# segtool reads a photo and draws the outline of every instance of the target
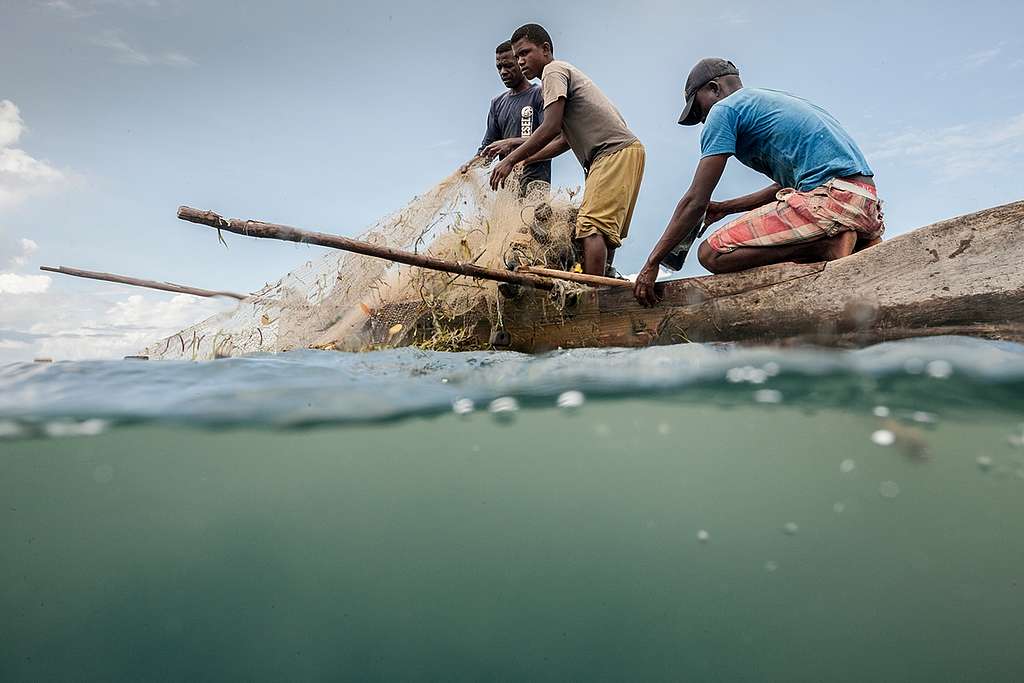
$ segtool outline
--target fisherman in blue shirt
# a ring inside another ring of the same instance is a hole
[[[506,41],[496,47],[496,65],[500,78],[508,89],[491,100],[485,135],[476,156],[461,168],[465,173],[473,161],[480,157],[489,160],[496,156],[503,159],[522,144],[540,125],[543,120],[543,97],[540,85],[532,85],[522,74],[510,41]],[[551,181],[551,164],[550,159],[525,166],[520,180],[520,194],[524,196],[534,190],[546,192]]]
[[[653,287],[662,262],[678,270],[690,246],[704,228],[731,214],[744,213],[699,244],[698,261],[712,273],[732,272],[786,261],[811,262],[834,260],[881,242],[884,223],[871,169],[854,140],[829,113],[806,100],[781,91],[744,87],[734,64],[721,58],[701,59],[688,76],[685,94],[686,104],[678,123],[685,125],[705,124],[701,139],[701,157],[692,184],[678,204],[664,234],[653,249],[635,284],[634,293],[640,304],[652,305],[659,301]],[[717,203],[710,200],[730,156],[769,177],[774,183],[762,191]]]

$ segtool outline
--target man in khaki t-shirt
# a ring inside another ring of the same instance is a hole
[[[518,29],[512,36],[512,43],[523,75],[529,78],[541,77],[544,102],[544,121],[528,140],[501,162],[492,172],[491,185],[496,189],[519,163],[530,164],[557,156],[571,148],[585,170],[586,186],[574,234],[583,247],[583,271],[588,274],[605,275],[609,270],[615,251],[627,235],[644,171],[645,151],[642,145],[627,127],[620,113],[599,88],[581,71],[569,63],[553,59],[551,38],[544,28],[536,24],[528,24]]]

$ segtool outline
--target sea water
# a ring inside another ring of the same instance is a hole
[[[641,350],[579,350],[532,357],[506,353],[443,354],[403,350],[358,355],[313,351],[196,363],[127,361],[7,365],[0,376],[0,681],[558,680],[1020,681],[1024,665],[1024,346],[944,337],[888,344],[858,351],[776,350],[690,345]]]

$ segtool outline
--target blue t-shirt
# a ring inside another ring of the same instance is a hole
[[[766,175],[784,187],[807,191],[822,185],[831,179],[856,175],[873,176],[873,172],[853,139],[829,113],[806,100],[784,92],[757,88],[743,88],[711,106],[701,137],[701,157],[731,153],[745,165]]]
[[[480,151],[493,142],[509,138],[528,137],[538,128],[543,120],[543,97],[540,85],[531,85],[529,89],[517,94],[509,90],[497,96],[491,101],[486,132],[480,147]],[[551,176],[551,162],[549,160],[526,166],[521,180],[524,185],[532,180],[541,180],[550,184]]]

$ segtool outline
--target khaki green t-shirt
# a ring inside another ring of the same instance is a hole
[[[600,157],[621,150],[638,140],[628,128],[620,113],[608,98],[581,70],[564,61],[556,60],[551,62],[544,68],[542,76],[542,89],[545,109],[562,97],[566,100],[562,125],[562,131],[571,148],[586,170]]]

